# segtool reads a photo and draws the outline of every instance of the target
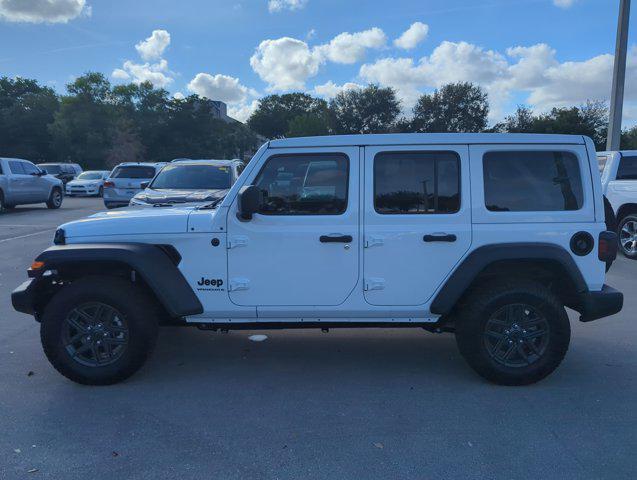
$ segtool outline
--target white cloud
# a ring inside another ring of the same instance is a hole
[[[246,122],[252,113],[258,108],[259,102],[258,100],[253,100],[250,102],[248,102],[237,105],[228,106],[228,116],[229,116],[241,122]]]
[[[288,10],[292,11],[297,10],[304,8],[307,3],[307,0],[268,0],[268,10],[272,13],[279,12],[284,10]]]
[[[91,11],[90,7],[86,5],[86,0],[0,0],[0,19],[12,22],[45,23],[66,23],[71,20],[76,18],[82,14],[90,17]]]
[[[367,50],[382,48],[386,42],[386,37],[383,31],[377,27],[365,31],[353,33],[344,32],[336,36],[328,43],[311,48],[306,42],[298,39],[287,37],[276,39],[268,39],[261,42],[250,60],[252,68],[262,80],[268,83],[268,91],[284,91],[296,89],[304,89],[306,81],[317,74],[321,65],[328,61],[344,64],[351,64],[363,59]]]
[[[200,96],[215,100],[219,100],[231,104],[244,102],[247,98],[249,93],[249,89],[240,83],[238,79],[230,76],[220,74],[212,75],[205,73],[198,73],[187,85],[188,90]]]
[[[566,9],[571,7],[575,2],[577,0],[553,0],[553,4],[558,7]]]
[[[588,100],[605,100],[609,98],[613,64],[613,56],[609,54],[600,55],[580,62],[558,62],[555,49],[543,43],[526,47],[517,46],[507,49],[504,54],[464,42],[443,42],[428,56],[416,61],[411,58],[384,58],[370,64],[362,65],[359,72],[361,80],[395,88],[406,109],[410,109],[421,94],[448,83],[466,81],[478,84],[486,90],[490,97],[492,120],[501,118],[508,103],[514,93],[526,94],[526,102],[541,112],[554,107],[578,105]],[[628,56],[626,79],[626,107],[631,111],[631,102],[637,101],[637,83],[633,79],[637,78],[637,47],[631,47]]]
[[[351,82],[347,82],[341,85],[336,84],[330,80],[324,84],[315,86],[312,92],[314,94],[329,100],[333,98],[341,92],[347,90],[365,88],[361,85],[356,83]]]
[[[173,94],[173,98],[177,100],[181,100],[185,99],[185,95],[181,92],[178,91]]]
[[[364,59],[367,49],[378,49],[385,46],[387,39],[385,33],[379,28],[375,27],[368,30],[354,33],[345,32],[338,35],[331,40],[328,44],[317,47],[317,51],[331,61],[335,63],[348,64],[352,64]]]
[[[174,73],[169,70],[167,61],[161,57],[163,53],[170,43],[170,34],[164,30],[154,30],[151,35],[145,40],[138,43],[135,47],[144,63],[137,63],[127,59],[123,64],[121,68],[114,69],[111,75],[114,80],[131,81],[138,84],[143,82],[150,81],[155,87],[164,88],[171,84],[174,80]]]
[[[165,30],[154,30],[150,37],[138,43],[135,47],[143,60],[148,61],[160,59],[166,49],[169,45],[171,40],[170,34]]]
[[[131,79],[136,84],[148,81],[152,83],[155,87],[162,88],[166,87],[173,82],[173,75],[168,69],[168,65],[166,60],[162,59],[157,63],[136,63],[129,60],[125,61],[121,69],[115,69],[112,74],[113,78],[125,80]]]
[[[394,40],[394,45],[399,48],[409,50],[414,48],[427,37],[429,30],[429,25],[419,22],[415,22],[398,38]]]
[[[321,61],[321,57],[311,50],[306,43],[300,40],[286,37],[273,40],[265,40],[261,42],[256,51],[250,60],[251,67],[259,76],[263,80],[269,84],[268,91],[280,90],[303,89],[307,79],[317,74]]]

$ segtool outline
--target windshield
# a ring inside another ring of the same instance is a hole
[[[231,183],[230,168],[225,166],[201,165],[181,165],[173,164],[165,167],[159,174],[149,187],[156,190],[165,189],[197,190],[202,189],[230,189]]]
[[[40,167],[44,169],[48,174],[57,174],[61,172],[61,167],[58,165],[40,165]]]
[[[152,179],[155,175],[155,168],[151,166],[139,166],[124,166],[116,167],[111,176],[111,178],[118,178],[141,179]]]
[[[84,180],[97,180],[102,178],[102,174],[99,172],[82,172],[77,178],[77,179]]]

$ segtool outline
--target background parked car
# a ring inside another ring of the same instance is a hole
[[[67,163],[42,163],[37,165],[43,169],[49,174],[54,176],[60,179],[65,184],[77,176],[76,170],[71,164]]]
[[[45,202],[50,209],[58,209],[63,203],[63,184],[61,180],[50,175],[29,161],[15,158],[0,158],[0,213],[6,208],[10,208],[19,205]]]
[[[620,251],[628,258],[637,259],[637,150],[630,151],[618,151],[598,152],[597,157],[601,175],[603,192],[611,206],[616,218],[616,224]]]
[[[109,208],[128,206],[131,198],[143,188],[142,183],[148,184],[166,163],[154,163],[129,162],[122,163],[115,167],[104,183],[103,197],[105,206]]]
[[[165,166],[155,178],[148,185],[142,184],[145,189],[133,197],[130,202],[131,205],[149,205],[161,203],[181,203],[206,202],[223,197],[234,183],[242,170],[243,163],[237,160],[183,160],[179,159]]]
[[[75,170],[76,176],[83,172],[83,169],[79,164],[75,163],[71,163],[72,168]]]
[[[103,197],[104,183],[106,179],[110,175],[110,171],[86,171],[81,173],[74,179],[70,181],[66,184],[66,194],[69,196],[79,195],[86,196],[94,196]]]

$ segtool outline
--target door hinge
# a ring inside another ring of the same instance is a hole
[[[230,279],[228,291],[232,292],[244,290],[248,290],[249,288],[249,280],[245,278],[232,278],[234,279]]]
[[[384,278],[375,278],[371,277],[373,278],[367,278],[365,281],[365,286],[364,290],[366,291],[375,290],[383,290],[385,287],[385,282]]]
[[[370,248],[374,246],[382,246],[384,243],[384,237],[380,236],[372,235],[366,237],[364,245],[365,248]]]
[[[227,243],[227,248],[229,249],[246,246],[248,245],[248,238],[247,236],[237,235],[238,236],[234,236],[230,237]]]

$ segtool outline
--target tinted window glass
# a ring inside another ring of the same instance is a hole
[[[617,174],[617,180],[637,180],[637,157],[627,157],[625,156],[621,158]]]
[[[581,209],[583,202],[583,193],[578,158],[570,152],[532,151],[499,151],[486,153],[483,158],[485,201],[486,207],[492,211],[560,211]]]
[[[16,161],[9,161],[9,165],[10,169],[13,174],[24,174],[24,169],[22,165],[22,162]]]
[[[343,213],[347,207],[349,160],[345,155],[337,154],[313,155],[298,155],[275,156],[269,159],[254,184],[261,190],[264,197],[264,204],[260,213],[274,215],[331,215]]]
[[[36,166],[29,162],[22,162],[23,167],[26,174],[35,174],[39,173],[39,169]]]
[[[82,180],[95,180],[102,179],[103,175],[103,173],[99,172],[92,172],[88,171],[80,174],[77,178],[77,179]]]
[[[458,212],[460,205],[459,182],[459,158],[455,152],[388,152],[376,155],[374,162],[374,205],[377,212],[383,214],[441,214]]]
[[[120,167],[116,167],[112,173],[110,178],[118,178],[141,179],[152,179],[155,175],[155,168],[151,166],[124,166]]]
[[[59,174],[61,172],[61,168],[60,165],[42,164],[41,166],[48,174],[55,175]]]
[[[185,190],[206,189],[228,189],[231,185],[231,176],[230,167],[224,166],[171,164],[162,169],[150,186],[153,189],[181,189]]]

